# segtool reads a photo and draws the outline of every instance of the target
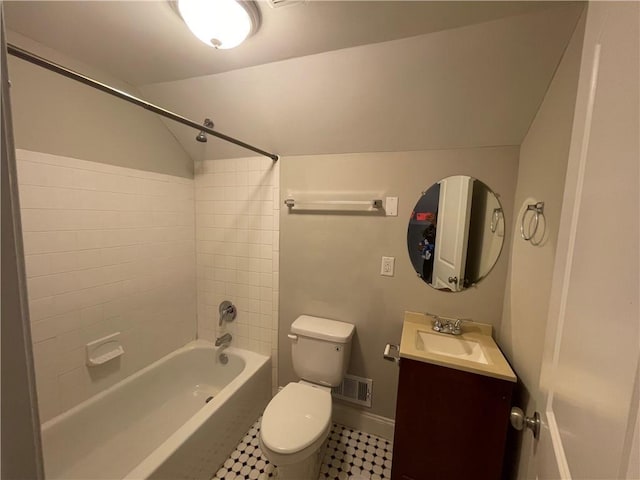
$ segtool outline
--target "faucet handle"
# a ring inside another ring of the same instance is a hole
[[[425,312],[425,315],[431,316],[433,319],[433,324],[432,329],[437,332],[442,332],[444,328],[441,319],[442,318],[438,315],[433,313]]]
[[[236,318],[237,314],[237,310],[235,306],[232,302],[226,300],[221,302],[219,306],[219,316],[220,314],[219,322],[219,326],[222,326],[224,321],[228,322],[232,321]]]
[[[439,316],[434,314],[427,313],[427,315],[429,315],[433,317],[433,324],[432,329],[437,332],[439,332],[443,330],[443,325]]]
[[[471,322],[472,324],[473,320],[470,318],[456,318],[454,323],[454,327],[459,328],[463,322]]]
[[[462,332],[462,323],[465,322],[472,322],[474,321],[468,318],[458,318],[454,320],[456,321],[452,324],[451,328],[451,332],[455,335],[460,335]]]
[[[462,332],[462,322],[473,322],[472,318],[461,318],[449,317],[427,312],[424,313],[427,315],[433,317],[434,320],[432,329],[437,332],[452,333],[456,336]]]

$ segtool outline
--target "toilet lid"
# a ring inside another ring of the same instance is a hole
[[[290,383],[277,394],[266,407],[261,423],[261,438],[266,447],[278,453],[289,454],[302,450],[314,442],[328,429],[331,418],[331,395],[328,391],[298,383]]]

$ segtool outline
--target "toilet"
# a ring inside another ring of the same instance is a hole
[[[325,443],[331,428],[332,410],[331,388],[341,383],[347,368],[351,349],[351,341],[355,329],[354,325],[324,318],[302,315],[293,322],[290,333],[292,358],[294,371],[301,380],[287,384],[267,405],[262,418],[260,432],[260,448],[267,459],[277,467],[277,479],[282,480],[297,480],[314,479],[318,477]]]

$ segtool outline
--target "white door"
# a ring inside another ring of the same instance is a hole
[[[432,285],[436,288],[447,288],[453,291],[463,290],[466,260],[472,198],[473,180],[466,176],[451,176],[439,182],[440,188],[434,256],[433,278]]]
[[[539,479],[640,479],[637,462],[638,372],[640,344],[639,319],[639,212],[640,63],[640,3],[597,2],[589,5],[562,214],[560,227],[538,401],[543,426],[535,454],[535,472]]]

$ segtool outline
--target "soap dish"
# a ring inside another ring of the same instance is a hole
[[[86,344],[86,364],[91,367],[101,365],[124,354],[124,350],[119,340],[120,332],[115,333],[93,341]]]

